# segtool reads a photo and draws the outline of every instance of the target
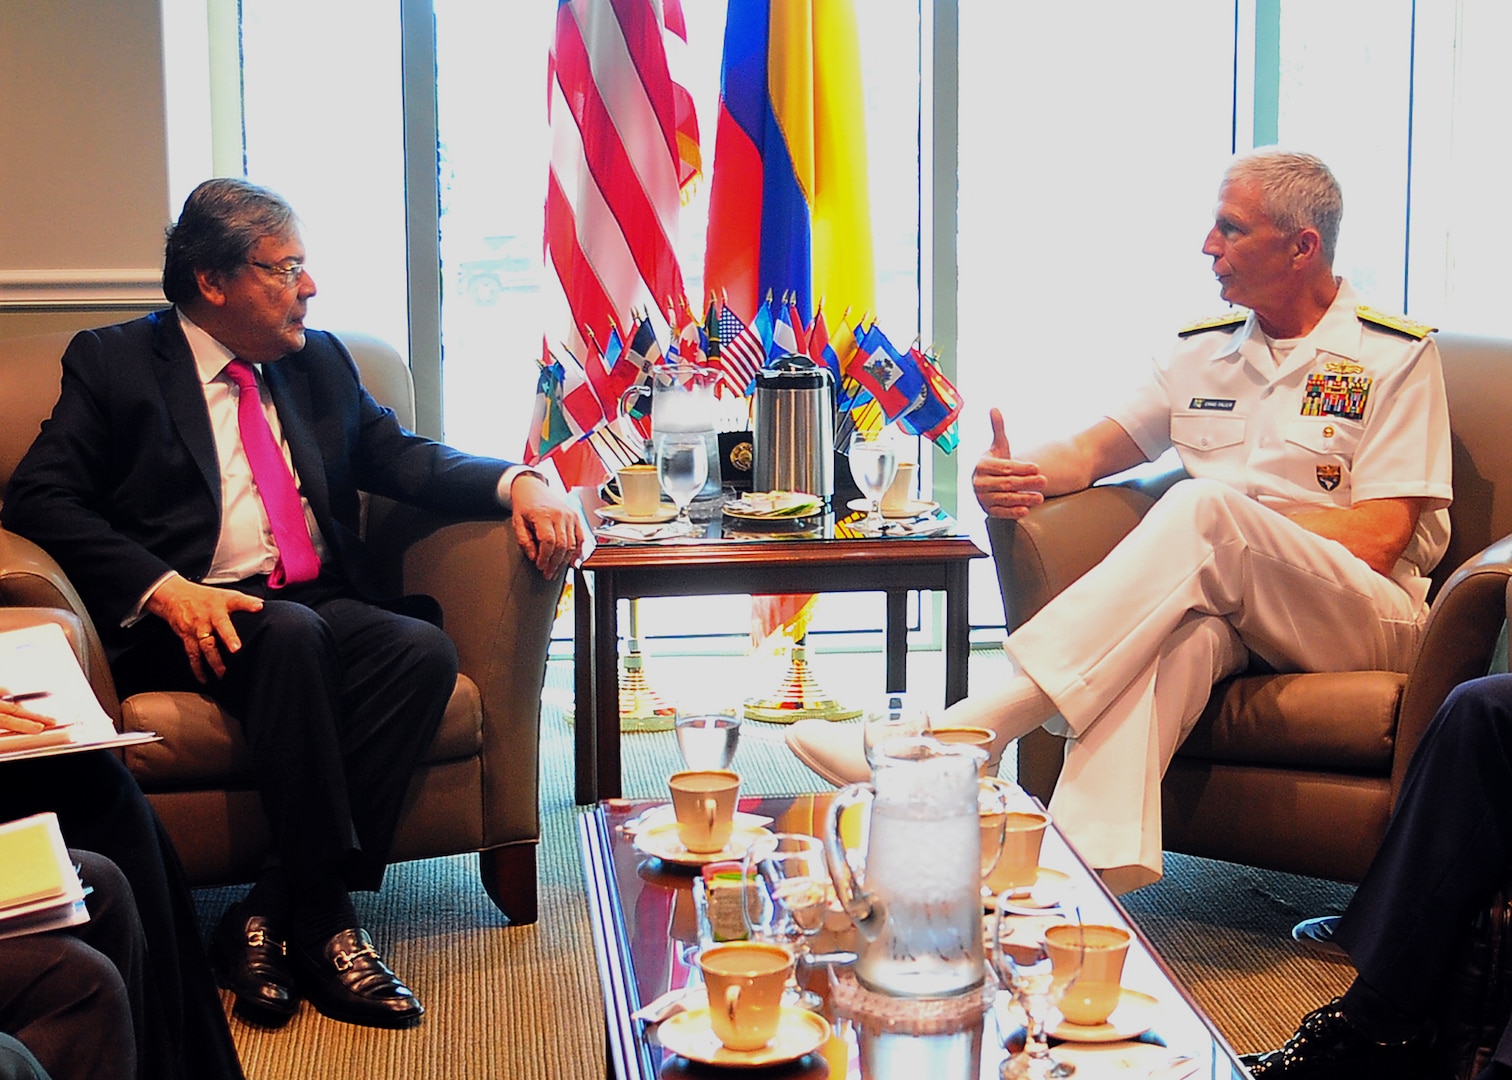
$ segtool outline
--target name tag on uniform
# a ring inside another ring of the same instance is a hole
[[[1226,399],[1195,397],[1190,402],[1189,408],[1197,410],[1224,411],[1233,411],[1236,401],[1235,399]]]

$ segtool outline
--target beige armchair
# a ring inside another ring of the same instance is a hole
[[[1446,693],[1460,681],[1486,673],[1499,647],[1512,555],[1512,341],[1440,333],[1453,436],[1454,499],[1450,548],[1435,573],[1431,616],[1422,649],[1409,674],[1374,671],[1321,674],[1245,674],[1218,684],[1197,727],[1178,751],[1164,779],[1162,809],[1167,850],[1343,881],[1359,881],[1379,844],[1411,754]],[[1047,501],[1019,522],[991,521],[988,528],[1010,633],[1107,553],[1177,475],[1139,483],[1103,486]],[[1047,802],[1060,770],[1064,741],[1039,730],[1019,743],[1020,781]]]
[[[547,650],[562,581],[546,581],[523,556],[509,520],[454,521],[374,498],[367,508],[366,536],[394,588],[435,597],[459,653],[461,674],[439,732],[410,789],[395,844],[397,860],[478,851],[482,883],[502,912],[516,925],[536,921],[536,847],[538,840],[538,721]],[[250,779],[240,726],[204,696],[190,693],[145,693],[119,702],[94,626],[67,578],[41,548],[0,529],[0,607],[64,608],[76,614],[84,630],[86,670],[104,707],[124,730],[155,730],[164,740],[127,750],[126,762],[164,821],[195,885],[252,881],[267,853],[268,829]],[[0,340],[0,396],[6,419],[0,427],[0,492],[58,397],[61,358],[69,333]],[[415,424],[411,373],[393,349],[373,337],[343,335],[374,398],[394,409],[403,424]]]

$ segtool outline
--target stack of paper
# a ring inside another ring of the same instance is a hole
[[[84,902],[86,893],[64,843],[56,813],[47,812],[0,825],[0,939],[79,924],[89,919]]]
[[[115,747],[157,739],[153,733],[117,733],[110,718],[101,707],[61,627],[50,622],[0,633],[0,693],[23,698],[17,703],[31,713],[48,718],[54,726],[41,732],[12,733],[0,726],[0,761],[66,752],[102,746]]]

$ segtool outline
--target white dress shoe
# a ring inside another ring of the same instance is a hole
[[[806,719],[793,724],[786,732],[786,741],[790,749],[806,766],[829,782],[838,786],[871,779],[871,770],[865,758],[862,724],[856,723],[838,723],[816,719]]]
[[[1305,949],[1320,958],[1348,962],[1347,952],[1333,939],[1341,916],[1330,915],[1306,919],[1294,926],[1292,930],[1292,938]]]

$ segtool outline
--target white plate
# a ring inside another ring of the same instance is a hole
[[[1060,906],[1070,879],[1066,873],[1042,866],[1038,868],[1038,874],[1034,885],[1014,891],[1006,908],[1010,913],[1023,914],[1035,914],[1056,909]],[[984,905],[990,909],[995,904],[996,896],[984,886],[983,893]]]
[[[737,1051],[726,1048],[714,1033],[707,1008],[681,1013],[663,1022],[657,1030],[663,1047],[692,1061],[713,1065],[736,1067],[761,1067],[793,1061],[821,1047],[830,1038],[830,1026],[824,1018],[806,1010],[783,1006],[776,1035],[766,1047],[750,1051]]]
[[[597,508],[595,512],[601,517],[616,522],[630,524],[657,524],[673,520],[677,515],[676,506],[670,503],[661,503],[657,510],[649,515],[631,514],[620,505],[611,505]]]
[[[726,503],[722,511],[729,516],[751,520],[776,520],[800,518],[822,513],[825,501],[816,496],[801,492],[766,492],[747,494],[740,499]]]
[[[1159,1003],[1155,997],[1124,987],[1121,991],[1119,1003],[1104,1023],[1097,1025],[1079,1025],[1070,1023],[1057,1011],[1051,1011],[1046,1027],[1048,1036],[1070,1042],[1102,1043],[1135,1038],[1150,1030],[1158,1019]]]
[[[705,853],[690,852],[680,841],[675,822],[658,825],[637,832],[633,839],[633,845],[637,851],[673,864],[689,866],[701,866],[718,861],[742,858],[749,845],[757,838],[771,835],[770,829],[735,825],[729,842],[722,851]]]
[[[900,507],[890,508],[883,506],[881,511],[885,519],[909,519],[932,513],[939,508],[939,504],[933,501],[917,500],[910,500]],[[870,511],[870,501],[864,498],[851,499],[847,504],[850,510],[866,513]]]

